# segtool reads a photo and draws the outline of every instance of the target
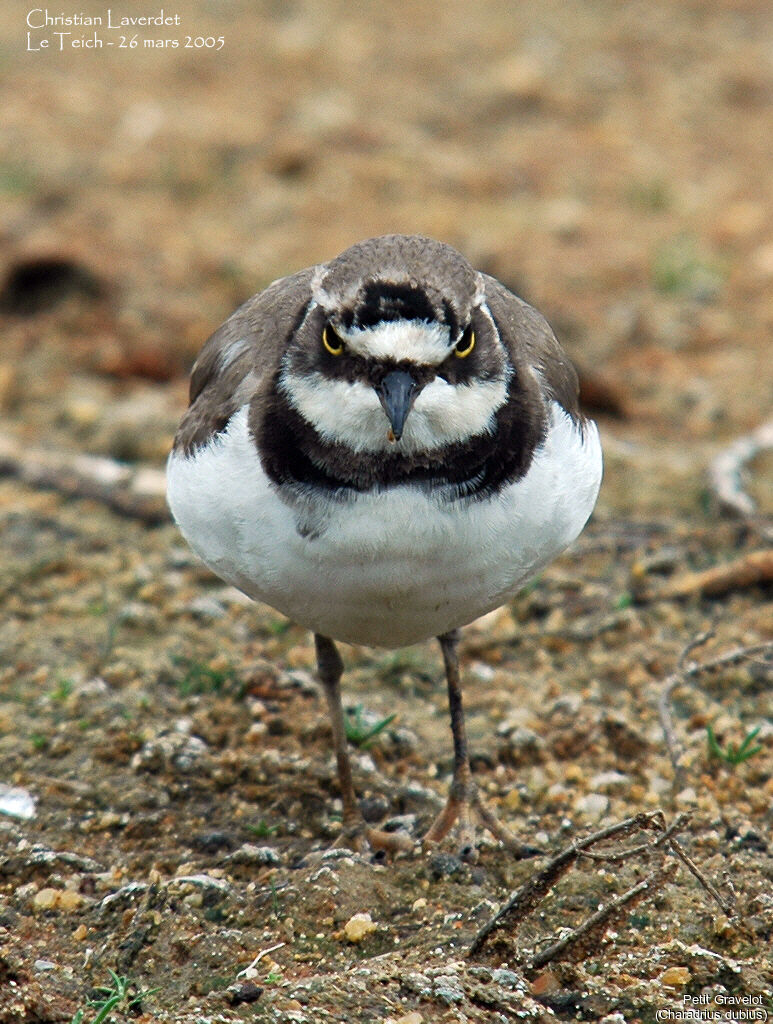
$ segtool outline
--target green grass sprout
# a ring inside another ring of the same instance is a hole
[[[359,704],[355,708],[347,710],[345,721],[346,739],[360,749],[367,749],[375,738],[395,720],[396,713],[391,714],[373,725],[368,725],[364,718],[363,705]]]
[[[748,732],[741,744],[737,746],[730,741],[723,751],[710,724],[706,728],[709,753],[712,758],[718,759],[733,767],[737,766],[750,759],[762,750],[762,745],[753,743],[760,730],[759,726]]]
[[[131,1011],[139,1009],[142,1000],[160,989],[155,988],[131,994],[130,990],[135,983],[126,977],[120,976],[108,968],[108,972],[113,984],[109,986],[100,986],[96,990],[99,995],[98,999],[90,1000],[88,1005],[96,1010],[96,1016],[87,1024],[103,1024],[107,1021],[114,1010],[125,1011]],[[84,1024],[86,1009],[79,1009],[72,1019],[71,1024]]]

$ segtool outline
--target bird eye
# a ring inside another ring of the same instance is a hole
[[[470,325],[464,331],[454,350],[455,355],[460,358],[465,358],[471,353],[475,346],[476,339],[474,331]]]
[[[329,323],[323,328],[322,339],[323,345],[327,352],[334,356],[339,356],[343,353],[344,343]]]

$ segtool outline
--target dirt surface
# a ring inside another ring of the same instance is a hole
[[[359,238],[388,231],[422,232],[449,241],[544,311],[581,371],[585,403],[601,423],[607,472],[597,512],[580,541],[507,607],[466,629],[461,651],[474,767],[489,805],[543,855],[517,863],[483,835],[478,863],[464,865],[449,846],[386,863],[335,847],[341,807],[309,635],[223,585],[199,566],[170,523],[152,527],[90,502],[0,479],[0,783],[0,871],[0,1023],[94,1021],[112,985],[112,1021],[354,1021],[675,1020],[692,1006],[703,1020],[764,1020],[773,1013],[773,730],[769,664],[751,657],[675,688],[671,707],[684,770],[676,786],[656,702],[688,643],[710,627],[716,633],[688,657],[699,662],[773,637],[769,587],[737,585],[716,598],[649,599],[680,574],[728,562],[764,547],[773,511],[770,458],[754,462],[748,483],[762,515],[750,525],[723,519],[707,491],[706,468],[718,450],[770,417],[773,308],[773,67],[767,2],[660,3],[351,5],[340,3],[176,3],[166,26],[28,28],[22,4],[0,10],[3,66],[0,172],[0,398],[5,436],[70,461],[83,451],[160,469],[185,402],[187,371],[200,345],[236,304],[277,276],[333,255]],[[355,758],[356,783],[368,815],[421,834],[447,793],[451,750],[439,652],[431,644],[393,653],[345,647],[345,696],[360,734],[396,715]],[[568,959],[530,967],[534,954],[659,867],[662,852],[618,862],[581,860],[517,929],[503,928],[472,958],[469,944],[503,901],[559,850],[595,829],[660,806],[669,820],[689,811],[680,844],[736,913],[726,915],[685,866]],[[736,766],[709,753],[708,725],[727,756],[755,727],[757,751]],[[112,18],[159,12],[125,4]],[[185,37],[214,40],[213,47],[185,48]],[[97,33],[102,49],[71,47]],[[89,6],[50,14],[105,15]],[[351,919],[369,913],[360,938]]]

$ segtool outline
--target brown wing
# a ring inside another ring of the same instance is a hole
[[[310,283],[315,268],[309,268],[289,277],[280,279],[242,305],[213,334],[205,344],[193,367],[190,385],[190,405],[181,423],[174,441],[175,450],[190,454],[223,430],[234,413],[251,399],[275,374],[289,338],[302,320],[311,298]]]
[[[563,407],[575,421],[581,422],[578,399],[579,391],[576,371],[556,339],[550,326],[541,314],[511,292],[497,280],[483,273],[488,307],[496,323],[503,343],[506,347],[516,370],[525,363],[539,373],[546,392]]]

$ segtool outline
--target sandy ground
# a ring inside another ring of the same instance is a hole
[[[402,5],[182,3],[164,10],[180,24],[107,26],[104,8],[50,8],[51,16],[103,17],[105,24],[38,27],[42,16],[14,3],[0,11],[3,129],[0,145],[0,401],[4,437],[69,462],[82,452],[160,469],[185,402],[187,370],[206,336],[244,299],[277,276],[329,257],[359,238],[388,231],[422,232],[450,242],[545,312],[581,372],[585,404],[602,426],[607,471],[597,511],[581,541],[510,605],[467,630],[462,648],[471,743],[482,791],[506,823],[546,854],[517,863],[484,838],[478,865],[464,865],[447,849],[384,863],[330,849],[340,829],[340,803],[309,636],[268,609],[249,604],[202,569],[169,523],[150,526],[94,503],[0,479],[0,781],[35,800],[0,816],[0,1022],[94,1022],[112,970],[127,986],[110,1019],[189,1021],[368,1021],[655,1020],[696,1005],[707,1020],[773,1013],[772,711],[769,667],[759,658],[700,675],[674,691],[673,714],[685,770],[675,786],[656,703],[688,642],[712,626],[716,635],[689,656],[699,662],[772,639],[770,588],[739,586],[716,598],[644,599],[684,573],[728,562],[764,547],[773,507],[770,458],[753,463],[747,484],[762,513],[751,525],[722,518],[706,487],[706,468],[716,452],[770,417],[773,308],[773,70],[768,5],[762,2],[533,5],[430,3]],[[373,818],[398,818],[419,834],[445,795],[451,760],[439,654],[430,644],[395,653],[346,648],[346,701],[365,728],[397,715],[355,759],[357,785]],[[668,821],[689,812],[680,843],[736,913],[728,917],[685,867],[568,959],[530,968],[533,954],[659,867],[656,851],[621,863],[581,860],[523,922],[468,958],[471,939],[505,899],[553,854],[596,828],[661,807]],[[709,754],[708,725],[726,753],[756,727],[759,750],[737,766]],[[348,921],[368,912],[376,927],[353,943]],[[111,18],[159,15],[128,4]]]

